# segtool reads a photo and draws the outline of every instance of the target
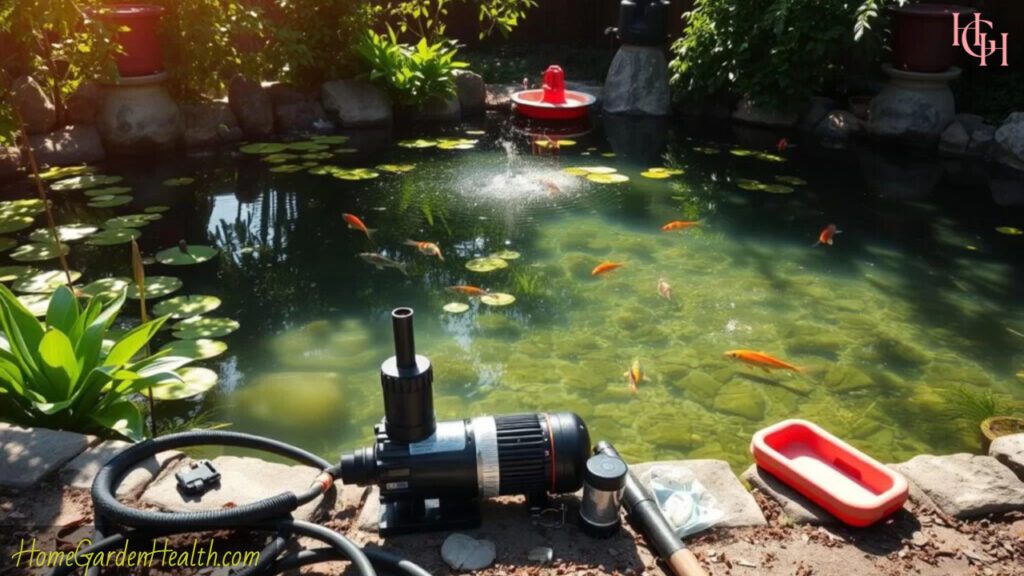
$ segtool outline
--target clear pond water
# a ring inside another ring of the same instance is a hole
[[[1021,299],[1024,237],[997,233],[997,226],[1024,227],[1024,210],[994,205],[983,179],[966,168],[870,151],[827,152],[798,146],[778,153],[775,134],[668,129],[664,122],[622,121],[597,127],[552,156],[497,117],[453,130],[393,135],[353,131],[351,140],[273,163],[235,148],[103,165],[101,173],[122,176],[133,200],[117,208],[90,208],[82,191],[54,192],[58,224],[96,223],[158,204],[171,209],[141,229],[141,246],[148,255],[185,241],[221,249],[212,261],[186,268],[149,264],[147,274],[177,276],[184,284],[177,293],[219,296],[223,305],[207,316],[236,318],[241,328],[223,338],[228,352],[201,363],[219,373],[219,385],[201,397],[159,405],[164,426],[203,414],[206,421],[280,438],[330,457],[368,442],[382,412],[377,367],[391,352],[389,311],[401,305],[415,308],[418,350],[435,363],[435,404],[440,418],[520,411],[576,411],[589,423],[593,439],[610,438],[629,459],[723,458],[739,470],[747,465],[750,435],[762,426],[790,417],[809,418],[886,462],[924,453],[978,449],[976,418],[990,399],[1006,412],[1024,398],[1024,303]],[[70,265],[83,273],[81,284],[108,276],[130,276],[129,245],[93,246],[71,243]],[[799,366],[801,373],[752,371],[723,354],[734,348],[760,350]],[[308,173],[306,162],[354,169],[396,164],[415,166],[403,175],[381,171],[376,179],[350,180]],[[403,148],[396,141],[441,136],[479,140],[469,149]],[[516,296],[511,306],[491,306],[445,288],[465,284]],[[606,185],[564,172],[572,167],[608,167],[630,180]],[[520,253],[504,269],[475,273],[466,262],[506,250]],[[378,270],[357,255],[376,251],[408,268]],[[354,213],[376,231],[371,240],[346,226],[341,214]],[[638,358],[646,374],[634,395],[623,375]],[[820,230],[832,222],[841,230],[833,246],[814,246]],[[408,239],[438,243],[444,261],[403,244]],[[640,175],[650,167],[678,167],[684,173],[656,181]],[[700,220],[701,226],[675,233],[659,229],[672,220]],[[623,262],[622,268],[594,278],[590,271],[602,261]],[[24,181],[3,189],[6,198],[32,195]],[[458,315],[442,310],[451,301],[469,305]],[[658,295],[661,278],[672,286],[671,301]],[[192,177],[196,182],[172,188],[165,180]],[[10,235],[23,243],[30,229]],[[36,265],[56,269],[56,260]]]

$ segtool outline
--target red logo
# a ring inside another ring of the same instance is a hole
[[[1008,33],[997,33],[1001,38],[1001,46],[996,40],[988,38],[988,32],[992,30],[994,24],[990,21],[984,20],[979,12],[974,12],[974,19],[961,28],[960,23],[960,15],[957,11],[953,13],[954,22],[953,47],[961,47],[969,55],[980,60],[980,66],[985,68],[988,64],[988,58],[1001,51],[1002,56],[1000,67],[1008,67],[1007,52]],[[973,31],[973,39],[968,35]]]

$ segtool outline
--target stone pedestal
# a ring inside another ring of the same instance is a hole
[[[608,73],[603,92],[603,110],[607,113],[658,116],[668,116],[671,112],[668,66],[661,47],[623,45],[616,54]]]
[[[184,120],[176,103],[172,100],[163,83],[167,76],[165,72],[154,75],[119,79],[116,84],[104,85],[103,90],[103,102],[96,122],[108,153],[135,155],[170,149],[176,146],[182,137],[184,129]]]
[[[955,101],[948,83],[960,77],[961,70],[955,67],[943,73],[925,73],[902,71],[885,64],[882,71],[890,78],[889,84],[871,101],[867,129],[870,134],[877,137],[897,139],[907,143],[923,146],[933,146],[955,117]]]

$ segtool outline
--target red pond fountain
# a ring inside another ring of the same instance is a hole
[[[511,97],[514,111],[521,116],[537,120],[578,120],[586,117],[590,107],[597,101],[594,96],[580,92],[565,89],[564,71],[558,66],[552,65],[545,71],[542,89],[527,90],[516,92]]]

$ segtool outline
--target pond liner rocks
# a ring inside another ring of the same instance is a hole
[[[229,105],[237,120],[242,131],[247,138],[262,138],[273,134],[274,124],[273,105],[269,95],[258,81],[251,80],[241,75],[235,75],[229,83]]]
[[[184,122],[177,104],[170,96],[165,86],[166,72],[152,75],[118,79],[115,83],[103,85],[104,98],[97,120],[97,125],[107,150],[113,153],[128,155],[138,155],[173,149],[179,142],[184,131]]]
[[[103,161],[106,157],[106,152],[99,132],[95,126],[77,125],[68,127],[47,134],[29,135],[29,141],[37,160],[38,164],[53,166],[69,166]]]
[[[35,79],[29,76],[22,76],[14,81],[10,87],[12,99],[12,103],[18,110],[29,134],[37,134],[46,133],[53,129],[57,121],[56,109],[53,103]]]
[[[360,80],[350,79],[326,82],[321,87],[321,104],[328,115],[342,127],[368,127],[391,126],[393,122],[393,113],[392,104],[386,93],[371,83]]]
[[[184,104],[180,106],[184,119],[185,125],[183,140],[186,148],[194,148],[234,142],[242,139],[243,133],[233,112],[228,104],[221,102],[204,102],[193,104]]]

